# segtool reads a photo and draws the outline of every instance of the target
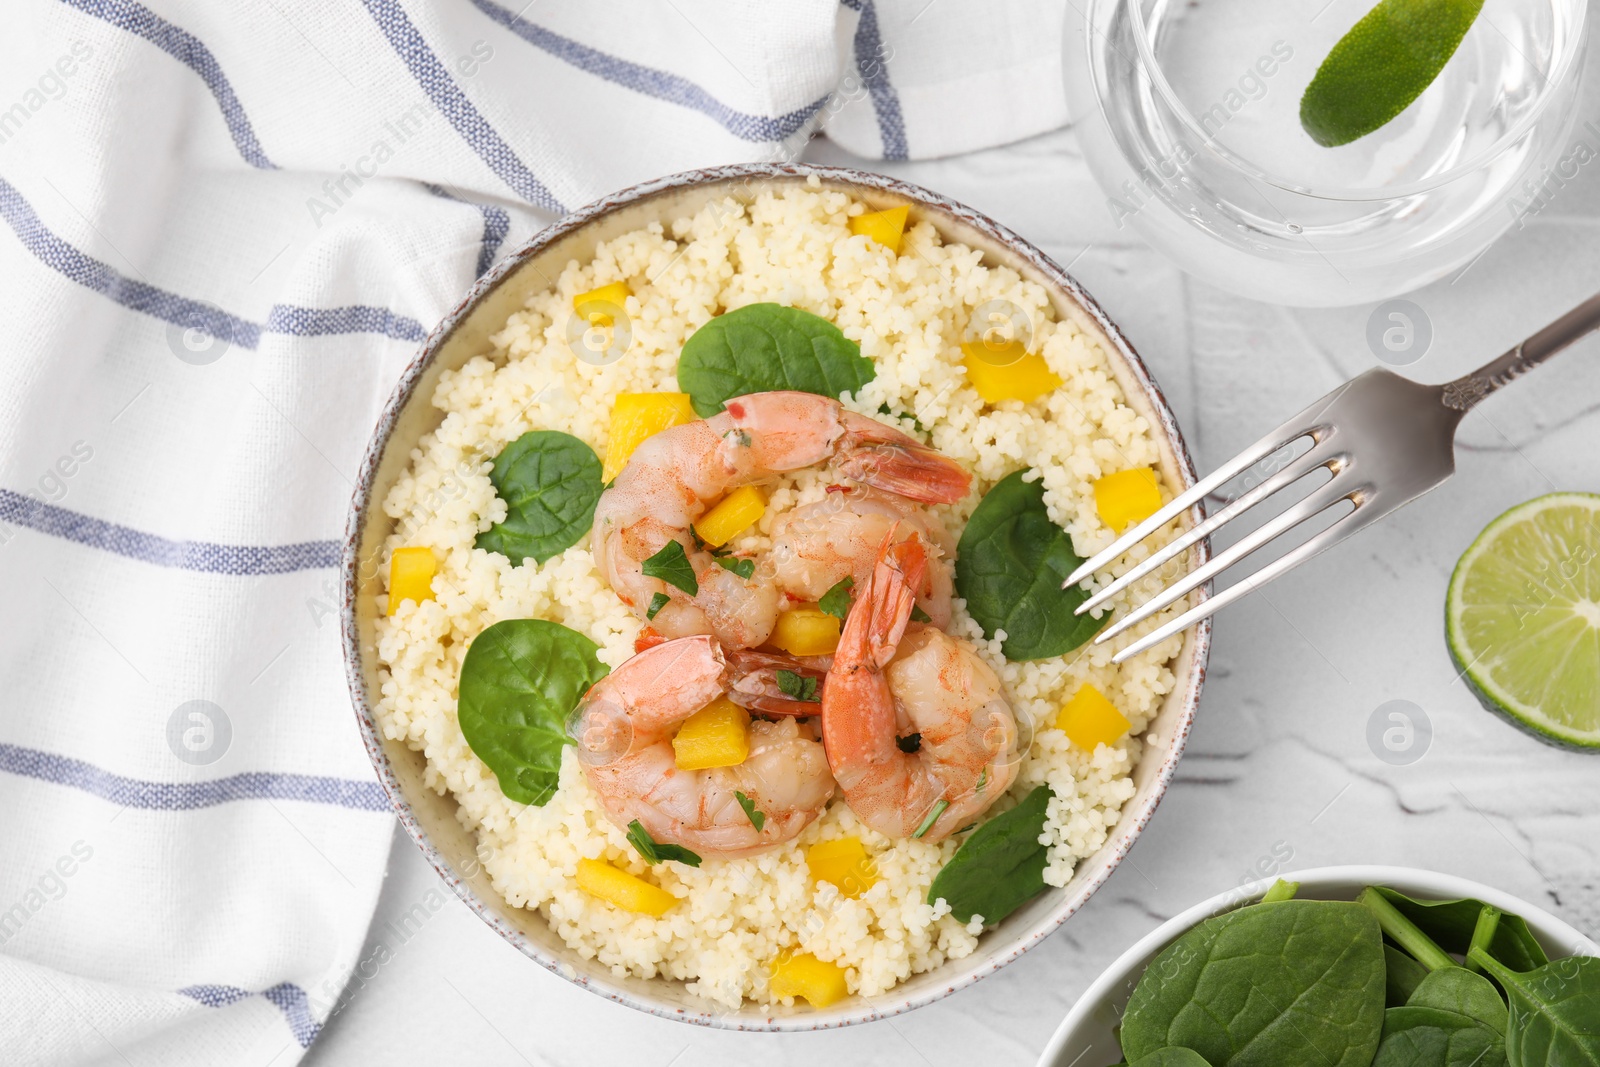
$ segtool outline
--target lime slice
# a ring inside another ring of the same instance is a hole
[[[1446,609],[1447,640],[1453,658],[1484,706],[1548,742],[1576,748],[1600,749],[1600,494],[1555,493],[1529,501],[1503,514],[1485,529],[1458,562],[1448,589]]]
[[[1318,144],[1331,147],[1346,144],[1376,130],[1401,114],[1434,80],[1455,52],[1481,9],[1483,0],[1383,0],[1340,39],[1320,66],[1301,99],[1301,125]]]

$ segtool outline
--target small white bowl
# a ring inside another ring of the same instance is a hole
[[[1038,1067],[1105,1067],[1120,1058],[1113,1031],[1147,966],[1164,947],[1202,920],[1258,898],[1277,878],[1300,883],[1298,899],[1352,900],[1368,885],[1388,887],[1418,899],[1477,899],[1521,916],[1552,958],[1573,955],[1600,955],[1596,942],[1541,908],[1492,887],[1451,875],[1403,867],[1367,865],[1317,868],[1298,873],[1286,873],[1213,896],[1162,924],[1119,957],[1085,992],[1066,1015],[1038,1062]]]
[[[351,695],[366,748],[400,821],[447,884],[493,929],[539,965],[611,1000],[660,1016],[718,1028],[771,1031],[815,1030],[859,1023],[915,1009],[965,987],[1006,965],[1064,923],[1109,876],[1146,825],[1173,777],[1197,708],[1209,650],[1210,620],[1189,630],[1172,666],[1176,680],[1149,728],[1160,735],[1131,773],[1135,789],[1103,847],[1080,863],[1069,885],[1040,894],[985,935],[974,954],[913,977],[881,997],[852,996],[826,1009],[774,1012],[749,1002],[732,1012],[691,994],[678,981],[614,976],[606,966],[567,947],[539,914],[510,904],[496,891],[475,855],[475,838],[458,822],[456,801],[428,787],[423,755],[384,735],[372,711],[383,683],[374,647],[377,596],[382,591],[377,563],[395,523],[380,504],[410,463],[411,450],[444,416],[429,403],[442,374],[491,349],[490,338],[533,292],[547,287],[569,261],[591,259],[600,242],[645,226],[691,216],[713,200],[818,182],[823,189],[841,190],[876,209],[907,205],[945,237],[981,251],[987,265],[1009,267],[1047,289],[1059,318],[1072,321],[1099,343],[1130,407],[1146,420],[1161,456],[1162,475],[1168,486],[1180,490],[1196,483],[1195,470],[1172,410],[1133,347],[1082,287],[1038,249],[985,215],[947,198],[893,178],[845,169],[782,164],[749,164],[678,174],[615,193],[562,219],[504,258],[477,283],[424,341],[383,412],[358,475],[346,537],[342,577],[343,639]],[[1210,557],[1204,540],[1191,553],[1190,567],[1199,567]]]

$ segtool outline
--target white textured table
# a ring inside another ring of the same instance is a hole
[[[1289,867],[1364,862],[1425,866],[1489,882],[1544,905],[1592,935],[1600,933],[1600,759],[1546,748],[1483,712],[1455,675],[1443,641],[1442,602],[1451,566],[1483,525],[1509,506],[1554,489],[1600,491],[1600,341],[1591,339],[1483,407],[1464,423],[1457,478],[1362,536],[1221,615],[1201,712],[1175,785],[1127,863],[1064,929],[1009,968],[956,996],[900,1018],[820,1035],[750,1035],[707,1031],[649,1017],[584,992],[527,961],[457,902],[398,830],[385,891],[348,997],[304,1062],[320,1067],[375,1064],[625,1064],[631,1067],[726,1064],[1032,1064],[1074,997],[1126,946],[1171,914],[1290,856]],[[1113,223],[1067,131],[994,151],[941,161],[880,167],[988,211],[1069,267],[1123,328],[1166,389],[1202,471],[1220,462],[1305,403],[1376,362],[1365,341],[1369,307],[1300,312],[1239,300],[1182,274]],[[1433,323],[1432,349],[1405,373],[1427,381],[1445,380],[1484,360],[1600,288],[1600,168],[1588,167],[1540,213],[1457,278],[1411,295]],[[1427,752],[1407,766],[1381,761],[1367,743],[1368,719],[1391,699],[1419,705],[1433,726]],[[831,163],[855,162],[821,141],[808,158]],[[1600,111],[1593,69],[1585,115]]]

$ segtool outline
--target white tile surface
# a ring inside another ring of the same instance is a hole
[[[403,834],[396,834],[389,879],[364,956],[370,963],[305,1062],[317,1066],[426,1063],[668,1066],[898,1063],[960,1066],[1033,1063],[1072,999],[1129,943],[1181,908],[1251,876],[1256,864],[1292,849],[1292,866],[1363,862],[1421,865],[1486,881],[1544,905],[1591,934],[1600,934],[1598,759],[1545,748],[1482,711],[1456,678],[1443,642],[1443,591],[1454,561],[1483,525],[1507,507],[1552,489],[1600,490],[1600,340],[1590,339],[1467,420],[1455,480],[1353,541],[1220,616],[1209,684],[1179,779],[1130,859],[1074,920],[1014,965],[959,995],[898,1019],[821,1035],[750,1035],[703,1031],[633,1012],[573,987],[521,957],[450,896]],[[1111,221],[1067,131],[972,156],[882,168],[983,209],[1065,262],[1121,325],[1167,389],[1203,471],[1344,378],[1375,365],[1364,339],[1368,308],[1295,311],[1243,301],[1183,275]],[[1600,288],[1600,169],[1589,168],[1525,229],[1508,236],[1461,276],[1412,295],[1436,329],[1432,350],[1406,373],[1433,382],[1464,372]],[[1365,731],[1374,708],[1398,698],[1424,708],[1435,730],[1430,751],[1412,766],[1390,767],[1369,751]],[[821,141],[810,156],[820,162],[855,162]],[[408,938],[391,926],[407,912],[426,917]]]

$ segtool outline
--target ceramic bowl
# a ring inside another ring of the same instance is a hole
[[[915,186],[883,176],[833,168],[762,164],[704,170],[663,178],[612,194],[551,225],[490,270],[430,334],[401,377],[374,434],[359,473],[347,530],[343,567],[343,635],[350,690],[365,745],[402,823],[432,865],[470,908],[529,958],[569,980],[621,1003],[664,1017],[717,1027],[773,1031],[808,1030],[852,1024],[907,1011],[962,989],[1007,964],[1065,922],[1109,876],[1147,823],[1173,776],[1196,710],[1207,661],[1209,622],[1190,630],[1174,666],[1177,681],[1153,724],[1163,743],[1149,748],[1134,774],[1137,789],[1102,850],[1082,862],[1069,886],[1044,893],[985,935],[974,954],[914,977],[880,998],[850,998],[826,1009],[771,1013],[751,1004],[732,1012],[688,993],[678,981],[614,977],[606,967],[571,952],[538,914],[505,903],[475,858],[473,837],[456,820],[456,802],[424,785],[424,758],[401,742],[386,740],[373,718],[379,689],[374,634],[382,546],[395,525],[380,507],[420,438],[438,425],[442,415],[428,403],[442,374],[491,349],[489,339],[534,290],[548,286],[569,260],[590,260],[598,243],[646,225],[691,215],[714,198],[749,195],[815,178],[826,188],[843,190],[876,209],[909,204],[914,218],[932,222],[944,236],[981,250],[988,264],[1009,266],[1048,289],[1059,317],[1072,320],[1101,343],[1128,402],[1147,420],[1161,449],[1163,474],[1169,486],[1192,486],[1196,475],[1173,413],[1137,353],[1084,289],[1038,249],[977,211]],[[1189,565],[1198,566],[1208,555],[1203,543]]]
[[[1038,1063],[1038,1067],[1105,1067],[1121,1058],[1112,1032],[1147,966],[1163,948],[1200,921],[1256,899],[1276,880],[1272,878],[1254,884],[1235,888],[1197,904],[1158,927],[1119,957],[1087,990],[1063,1019]],[[1543,909],[1499,890],[1461,877],[1411,868],[1371,865],[1326,867],[1276,876],[1300,884],[1299,899],[1353,900],[1367,885],[1385,886],[1417,899],[1477,899],[1522,916],[1552,959],[1572,955],[1600,955],[1600,945]]]

